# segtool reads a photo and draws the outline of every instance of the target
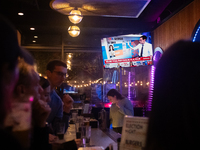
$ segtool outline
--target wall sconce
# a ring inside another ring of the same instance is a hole
[[[73,37],[77,37],[80,33],[80,28],[77,26],[70,26],[68,29],[68,31],[69,35]]]
[[[80,23],[83,17],[84,16],[82,16],[80,11],[75,9],[76,10],[71,10],[71,12],[70,12],[68,17],[70,21],[74,24],[76,24]]]

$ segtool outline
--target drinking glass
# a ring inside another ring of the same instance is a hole
[[[74,112],[72,114],[72,119],[75,123],[77,121],[77,117],[78,113]]]
[[[58,123],[57,124],[56,129],[56,133],[59,139],[59,140],[63,140],[64,139],[65,127],[65,123],[61,122],[60,122]]]
[[[90,146],[90,142],[91,132],[91,126],[86,126],[86,146]]]
[[[89,146],[90,144],[91,130],[91,126],[83,126],[79,128],[81,132],[81,136],[82,142],[83,147]]]
[[[89,117],[85,117],[84,120],[84,126],[89,126],[90,124],[90,118]]]

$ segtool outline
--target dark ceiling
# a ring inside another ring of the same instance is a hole
[[[150,2],[138,18],[122,17],[89,16],[83,15],[83,21],[77,25],[80,27],[81,32],[79,36],[74,38],[69,36],[67,31],[69,26],[73,24],[69,20],[67,15],[64,15],[52,9],[49,4],[52,0],[0,0],[0,13],[8,17],[13,23],[20,32],[22,37],[22,46],[26,47],[29,50],[45,50],[52,51],[61,49],[62,42],[64,45],[64,49],[69,52],[74,51],[101,51],[101,38],[106,37],[129,34],[138,34],[143,32],[147,32],[151,31],[162,23],[168,18],[174,14],[182,8],[191,2],[193,0],[151,0]],[[19,16],[17,15],[19,11],[24,11],[24,16]],[[34,35],[38,36],[35,43],[31,42],[34,40]],[[30,27],[35,27],[36,31],[30,31]],[[114,0],[107,0],[111,6]],[[123,0],[126,1],[133,2],[136,0]],[[89,1],[95,3],[91,0],[87,0]]]

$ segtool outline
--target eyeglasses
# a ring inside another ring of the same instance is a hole
[[[65,73],[58,71],[52,71],[55,72],[58,76],[62,77],[65,76],[63,77],[67,77],[70,76],[66,73]]]

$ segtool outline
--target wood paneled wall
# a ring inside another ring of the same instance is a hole
[[[193,2],[188,5],[168,20],[158,27],[153,31],[153,44],[154,48],[159,47],[160,47],[165,51],[167,47],[168,47],[175,42],[181,39],[190,39],[194,28],[196,24],[200,18],[200,0],[194,0]]]
[[[17,33],[18,43],[21,47],[21,34],[17,29]]]

